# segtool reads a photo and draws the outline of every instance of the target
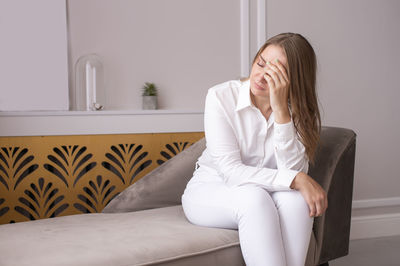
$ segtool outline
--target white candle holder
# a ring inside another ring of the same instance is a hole
[[[94,111],[101,110],[104,108],[106,101],[106,96],[104,84],[104,72],[100,57],[95,54],[88,54],[80,57],[77,61],[75,65],[75,88],[74,99],[75,101],[73,107],[74,110],[87,111]]]

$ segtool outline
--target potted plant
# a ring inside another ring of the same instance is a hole
[[[155,84],[154,83],[146,82],[144,85],[143,90],[142,97],[143,95],[142,108],[144,109],[148,109],[146,110],[153,109],[157,109],[157,88]]]

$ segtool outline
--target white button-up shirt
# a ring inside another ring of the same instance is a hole
[[[284,124],[279,124],[274,121],[274,113],[272,112],[268,120],[263,116],[259,109],[254,106],[250,97],[250,81],[231,80],[217,85],[209,89],[206,98],[204,117],[204,123],[206,142],[206,148],[196,163],[196,169],[192,178],[186,186],[190,186],[195,183],[202,182],[223,181],[229,187],[247,184],[254,184],[270,191],[292,190],[289,186],[299,171],[308,173],[308,160],[305,154],[305,149],[297,134],[292,121]]]

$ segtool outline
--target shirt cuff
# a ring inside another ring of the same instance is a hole
[[[286,142],[294,138],[295,134],[295,130],[294,125],[292,119],[291,121],[287,123],[281,124],[274,122],[274,137],[276,141],[281,142]]]
[[[276,182],[280,185],[287,187],[292,190],[294,190],[295,189],[291,189],[290,186],[293,181],[293,180],[300,171],[296,170],[287,169],[283,168],[278,170],[276,178],[277,178]]]

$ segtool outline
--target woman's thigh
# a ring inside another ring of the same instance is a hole
[[[182,196],[182,206],[186,216],[191,223],[202,226],[225,228],[238,229],[235,206],[232,200],[232,191],[222,182],[211,182],[209,183],[198,183],[186,188],[184,193]]]
[[[267,212],[271,219],[278,216],[275,205],[269,193],[262,188],[251,184],[235,187],[228,187],[224,182],[206,182],[193,184],[185,189],[182,199],[182,204],[185,214],[189,221],[195,224],[204,226],[215,227],[238,229],[239,220],[244,216],[251,215],[255,215],[262,219],[259,214]]]

